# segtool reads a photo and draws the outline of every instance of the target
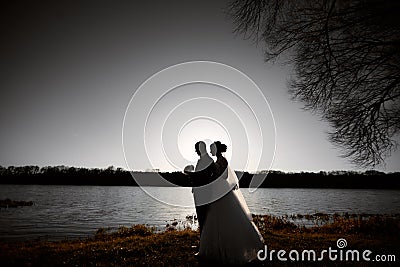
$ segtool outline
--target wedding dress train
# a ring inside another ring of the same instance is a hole
[[[257,259],[257,252],[263,248],[263,239],[259,231],[252,220],[251,214],[239,188],[237,188],[230,191],[225,195],[209,205],[200,241],[200,245],[199,254],[201,258],[211,261],[223,264],[244,264]],[[227,172],[228,177],[224,179],[226,184],[230,184],[237,183],[237,177],[233,170],[228,165]]]

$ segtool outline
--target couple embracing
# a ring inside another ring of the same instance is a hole
[[[188,172],[188,167],[184,169],[191,179],[193,186],[193,192],[200,233],[200,246],[198,254],[200,259],[209,262],[220,264],[245,264],[256,260],[258,251],[263,248],[263,238],[252,220],[251,214],[239,188],[239,183],[235,172],[231,169],[222,153],[226,152],[227,146],[218,141],[211,144],[210,149],[211,154],[216,157],[216,162],[208,155],[205,142],[200,141],[195,144],[195,150],[200,157],[193,172]]]

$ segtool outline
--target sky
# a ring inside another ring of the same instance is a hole
[[[193,142],[199,137],[209,143],[217,138],[228,144],[227,156],[235,169],[258,170],[269,168],[282,171],[361,170],[340,157],[340,151],[329,142],[327,137],[328,125],[317,116],[302,110],[302,104],[292,101],[286,87],[291,71],[291,66],[264,61],[262,46],[233,33],[234,25],[226,12],[227,1],[10,1],[2,6],[0,18],[1,26],[0,59],[0,166],[42,165],[58,165],[105,168],[110,165],[137,170],[152,169],[179,170],[196,159]],[[399,172],[400,152],[396,151],[378,170]],[[153,85],[152,76],[160,72],[169,74]],[[199,67],[183,62],[218,62],[214,65],[205,63]],[[229,90],[212,82],[213,79],[229,85]],[[201,82],[177,86],[181,82],[195,81]],[[245,77],[249,77],[260,89],[251,84]],[[178,90],[167,93],[174,85]],[[170,66],[186,66],[180,70]],[[122,142],[123,124],[126,128]],[[260,163],[250,162],[260,158]],[[169,73],[161,71],[169,67]]]

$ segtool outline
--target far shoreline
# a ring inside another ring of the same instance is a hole
[[[131,172],[111,166],[105,169],[91,168],[93,169],[61,166],[49,166],[45,167],[31,166],[22,166],[20,167],[10,166],[6,168],[0,166],[0,184],[31,185],[86,185],[109,186],[150,186],[169,187],[173,186],[182,187],[192,187],[188,178],[183,172],[161,172],[157,171],[139,172],[140,171]],[[256,188],[291,188],[340,189],[400,189],[400,172],[396,172],[386,173],[373,170],[369,170],[362,172],[348,171],[292,172],[287,173],[272,170],[255,173],[236,171],[239,179],[241,188],[251,188],[252,182],[257,184]]]

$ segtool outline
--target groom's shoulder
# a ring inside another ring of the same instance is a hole
[[[207,156],[205,164],[207,166],[206,168],[210,170],[212,170],[214,167],[214,160],[209,156]]]
[[[214,160],[208,155],[204,157],[204,161],[209,165],[212,163],[214,163]]]
[[[196,171],[199,171],[207,169],[207,168],[214,163],[213,159],[209,156],[202,156],[198,161],[196,167]]]

